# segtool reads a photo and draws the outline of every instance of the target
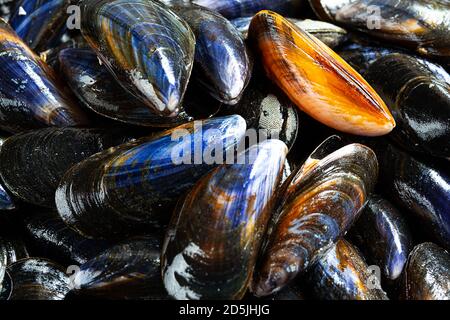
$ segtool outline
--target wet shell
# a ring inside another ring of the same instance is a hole
[[[137,234],[138,230],[145,229],[152,225],[157,226],[170,220],[170,211],[178,197],[188,190],[200,177],[215,167],[217,162],[224,161],[225,155],[233,151],[244,135],[246,127],[244,120],[239,115],[189,123],[152,137],[146,137],[97,154],[72,167],[65,175],[56,193],[56,203],[60,216],[71,227],[88,237],[112,237],[129,233]]]
[[[342,142],[335,138],[329,138],[311,156],[300,169],[295,172],[286,182],[282,193],[284,198],[281,203],[278,213],[274,217],[270,232],[269,240],[252,285],[252,292],[258,296],[265,296],[280,290],[298,275],[302,273],[319,258],[321,254],[345,234],[359,214],[376,182],[378,171],[378,165],[376,157],[373,151],[367,147],[359,144],[351,144],[340,148]]]
[[[392,145],[377,147],[377,155],[380,162],[380,183],[383,187],[384,192],[401,208],[410,213],[420,221],[421,229],[425,231],[434,239],[447,249],[450,249],[450,195],[449,191],[450,177],[446,172],[438,166],[414,157],[397,148]]]
[[[19,237],[12,235],[8,235],[0,234],[0,260],[2,260],[2,251],[6,258],[6,266],[11,264],[21,259],[29,257],[28,251],[23,241]]]
[[[17,2],[19,2],[16,0],[0,0],[0,17],[4,19],[6,21],[8,21],[16,3]]]
[[[401,274],[408,258],[409,253],[412,249],[412,236],[404,216],[388,201],[376,195],[372,195],[365,209],[358,220],[355,224],[350,233],[352,240],[364,254],[370,264],[379,266],[383,273],[384,279],[391,280],[397,280]]]
[[[15,202],[9,193],[3,185],[4,184],[0,182],[0,211],[7,210],[12,210],[16,209],[16,205]]]
[[[57,187],[65,172],[72,166],[92,155],[113,146],[132,140],[122,132],[111,133],[105,130],[99,129],[53,128],[46,128],[15,135],[6,140],[0,151],[0,174],[8,190],[23,201],[37,205],[51,208],[55,208],[54,195]]]
[[[193,72],[193,81],[198,81],[214,97],[218,100],[226,104],[232,105],[237,103],[240,99],[249,81],[252,74],[252,63],[247,52],[246,45],[238,32],[229,21],[219,14],[199,6],[188,6],[181,6],[174,7],[175,12],[188,23],[195,35],[196,40],[195,53],[195,62]]]
[[[3,70],[0,74],[0,129],[13,132],[49,126],[65,127],[86,125],[88,121],[83,111],[76,106],[70,98],[57,87],[55,77],[50,68],[37,58],[34,54],[17,36],[7,23],[0,19],[0,64]]]
[[[393,137],[400,145],[413,151],[423,152],[435,156],[450,158],[450,76],[442,67],[427,61],[407,55],[397,53],[384,56],[372,63],[366,74],[366,78],[380,94],[389,107],[397,124],[396,128],[393,132]]]
[[[450,300],[450,256],[448,252],[432,243],[422,243],[414,248],[410,255],[405,272],[405,298],[409,300]]]
[[[324,300],[388,300],[386,293],[381,288],[379,281],[374,275],[370,273],[369,268],[357,249],[351,244],[345,240],[339,240],[323,257],[316,262],[309,272],[308,281],[315,297]]]
[[[12,290],[9,300],[63,300],[70,289],[70,279],[64,272],[61,267],[47,260],[39,258],[29,258],[27,259],[20,260],[9,266],[7,269],[12,282]]]
[[[260,55],[265,69],[269,76],[301,110],[328,126],[341,131],[358,135],[377,136],[389,133],[395,127],[395,122],[383,101],[364,79],[340,57],[329,48],[313,36],[302,30],[281,16],[269,11],[262,11],[253,18],[249,31],[249,38]]]
[[[32,217],[25,219],[25,227],[28,232],[28,236],[30,240],[30,244],[33,248],[33,252],[41,254],[54,260],[66,264],[83,264],[97,255],[112,245],[110,242],[99,240],[93,240],[85,238],[66,226],[57,213],[50,212],[48,213],[40,213],[36,214]]]
[[[195,38],[188,25],[170,10],[159,2],[150,0],[85,0],[80,3],[82,15],[82,34],[96,52],[103,63],[116,78],[122,86],[145,103],[155,115],[170,117],[177,117],[180,112],[180,104],[183,98],[191,72],[193,64],[195,47]]]
[[[283,14],[287,14],[291,16],[297,16],[300,12],[300,8],[304,0],[193,0],[192,2],[218,12],[228,19],[231,19],[248,16],[252,16],[262,10],[271,10]]]
[[[380,0],[308,0],[318,16],[322,19],[367,33],[380,39],[386,41],[412,49],[421,54],[442,59],[449,62],[450,54],[450,8],[447,0],[417,0],[413,2],[406,0],[388,1]]]
[[[46,50],[61,43],[61,38],[66,30],[68,16],[67,9],[72,4],[77,2],[73,0],[18,0],[15,10],[9,22],[18,35],[29,47],[37,52],[41,52]]]
[[[160,240],[153,237],[143,239],[133,239],[109,248],[97,256],[82,264],[73,279],[74,291],[75,294],[86,296],[93,296],[111,299],[162,299],[167,297],[161,278],[160,263]]]
[[[166,290],[174,299],[241,299],[246,292],[271,212],[273,201],[272,197],[280,179],[287,151],[285,144],[278,140],[267,140],[257,145],[253,146],[240,156],[236,164],[222,165],[200,180],[193,188],[184,201],[175,212],[171,225],[168,229],[162,254],[162,273]]]

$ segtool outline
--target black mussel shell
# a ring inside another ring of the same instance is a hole
[[[9,299],[12,300],[63,300],[70,289],[70,279],[65,273],[61,267],[48,260],[40,258],[30,258],[17,261],[8,267],[7,270],[12,282],[12,290]]]
[[[313,294],[316,298],[324,300],[387,300],[388,298],[385,292],[381,289],[380,280],[375,275],[370,272],[370,269],[357,249],[351,244],[345,240],[339,240],[334,246],[317,261],[308,273],[307,278]]]
[[[37,205],[51,208],[55,208],[54,197],[55,191],[64,173],[72,166],[92,155],[108,148],[132,140],[121,131],[115,132],[99,129],[55,128],[47,128],[14,135],[7,139],[0,150],[0,174],[8,190],[23,201]]]
[[[422,243],[414,248],[410,255],[404,276],[405,285],[403,298],[410,300],[450,300],[450,256],[448,252],[433,243]]]
[[[380,58],[371,64],[365,75],[366,79],[377,91],[385,101],[393,115],[397,124],[392,134],[392,138],[403,147],[415,151],[422,152],[439,157],[450,158],[450,75],[441,67],[428,61],[404,54],[394,53]]]
[[[139,299],[154,300],[167,299],[167,294],[165,291],[161,278],[160,263],[160,239],[155,237],[148,237],[141,239],[131,239],[110,248],[106,250],[80,266],[80,270],[76,272],[73,281],[73,291],[76,295],[97,297],[109,299]]]

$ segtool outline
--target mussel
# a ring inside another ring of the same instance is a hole
[[[0,19],[0,63],[2,70],[0,74],[0,128],[7,131],[14,132],[49,126],[56,126],[60,127],[85,125],[89,122],[83,111],[72,101],[70,97],[57,86],[55,76],[50,68],[39,59],[14,32],[8,24]]]
[[[110,248],[82,264],[74,276],[72,292],[76,295],[98,297],[112,299],[154,299],[159,300],[167,297],[161,278],[160,263],[160,239],[156,237],[149,237],[140,239],[131,239]]]
[[[17,0],[0,0],[0,18],[2,18],[6,21],[8,21],[13,10],[15,5],[16,5]]]
[[[195,37],[187,23],[158,1],[148,0],[85,0],[80,2],[82,18],[81,29],[83,35],[104,64],[124,88],[141,100],[154,114],[167,117],[177,117],[181,111],[180,105],[184,95],[193,65],[195,46]]]
[[[391,199],[402,209],[410,213],[420,221],[421,229],[434,239],[446,249],[450,248],[450,175],[440,165],[417,158],[390,144],[376,147],[377,156],[380,162],[380,182],[386,195]]]
[[[29,258],[17,261],[8,267],[7,270],[12,282],[12,286],[9,300],[63,300],[70,289],[70,279],[61,267],[48,260],[40,258]]]
[[[302,273],[341,237],[345,234],[358,216],[377,180],[378,166],[376,156],[372,150],[364,145],[354,144],[344,145],[343,141],[336,137],[331,137],[324,142],[308,159],[303,166],[293,173],[283,186],[282,191],[283,198],[275,215],[269,234],[269,239],[257,270],[257,274],[252,284],[252,292],[258,296],[265,296],[280,290],[298,275]]]
[[[193,81],[197,81],[214,97],[218,100],[226,104],[231,105],[236,104],[240,99],[250,79],[252,72],[252,63],[243,40],[238,32],[230,22],[218,13],[196,5],[188,6],[174,6],[172,9],[189,24],[196,38],[194,67],[193,70]]]
[[[0,151],[0,174],[8,190],[23,201],[48,208],[55,208],[54,197],[55,191],[64,173],[72,166],[92,155],[99,152],[131,140],[123,131],[110,132],[102,129],[54,128],[45,128],[15,135],[6,140]]]
[[[76,0],[18,0],[15,8],[15,12],[12,14],[9,22],[18,35],[28,46],[37,52],[41,52],[46,50],[61,43],[61,38],[66,30],[68,16],[67,9],[71,4],[75,4]]]
[[[343,43],[347,38],[347,31],[342,28],[326,22],[315,20],[308,19],[304,20],[289,18],[287,19],[289,20],[303,30],[311,34],[328,46],[332,48],[336,47]],[[232,20],[231,22],[241,34],[244,39],[246,39],[248,35],[248,32],[252,17],[245,17]]]
[[[55,212],[40,212],[25,219],[25,227],[28,232],[28,236],[33,252],[43,255],[61,263],[66,264],[76,263],[77,264],[82,264],[93,258],[106,249],[112,246],[112,243],[104,240],[94,240],[85,238],[67,226]]]
[[[411,253],[405,270],[404,279],[405,282],[403,298],[410,300],[450,300],[450,256],[448,252],[436,245],[428,242],[417,245]]]
[[[56,206],[61,217],[68,225],[88,237],[112,237],[129,233],[135,234],[140,230],[153,226],[164,225],[170,218],[170,211],[175,201],[203,175],[232,155],[245,133],[245,121],[238,115],[201,121],[192,122],[167,131],[110,149],[90,157],[71,168],[64,176],[56,192]]]
[[[388,298],[386,294],[383,290],[379,281],[374,274],[371,273],[369,267],[359,252],[352,244],[345,240],[339,240],[324,256],[317,261],[308,273],[308,282],[315,297],[324,300],[387,300]]]
[[[394,128],[395,122],[383,101],[362,77],[341,58],[329,48],[313,36],[302,30],[278,14],[268,11],[261,11],[252,20],[249,31],[249,37],[260,56],[265,69],[269,76],[289,97],[299,108],[317,120],[331,127],[344,132],[361,135],[374,136],[387,134]]]
[[[450,158],[450,76],[442,67],[427,61],[404,54],[394,53],[380,58],[371,64],[365,75],[367,80],[380,94],[389,107],[397,124],[392,136],[400,145],[413,151],[419,151],[435,156]]]
[[[270,139],[253,146],[237,157],[237,163],[229,165],[225,164],[212,171],[198,182],[175,211],[167,233],[162,253],[162,271],[165,288],[172,297],[178,299],[240,299],[246,293],[274,202],[273,196],[280,179],[287,151],[285,144],[278,140]]]
[[[0,181],[0,211],[7,210],[12,210],[16,209],[15,201],[13,199],[9,193]]]
[[[449,61],[450,57],[450,7],[447,0],[416,0],[412,2],[407,0],[388,1],[384,0],[308,0],[318,16],[322,19],[367,33],[385,41],[404,46],[424,55]]]
[[[248,16],[252,16],[262,10],[271,10],[283,14],[287,14],[294,17],[299,15],[303,0],[192,0],[192,2],[218,12],[228,19],[231,19]]]
[[[402,273],[412,247],[412,236],[404,216],[388,201],[377,195],[372,195],[369,200],[365,209],[355,224],[350,232],[351,238],[353,241],[363,253],[370,264],[379,266],[385,279],[389,281],[393,281],[398,279]]]
[[[6,258],[5,265],[9,265],[21,259],[28,258],[29,256],[28,250],[25,245],[21,238],[16,235],[8,235],[0,234],[0,260],[3,260],[2,254],[4,254]]]

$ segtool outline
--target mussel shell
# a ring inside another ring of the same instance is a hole
[[[264,136],[268,138],[278,139],[284,142],[290,150],[296,140],[299,129],[299,118],[297,109],[293,103],[277,88],[271,84],[269,79],[266,78],[264,74],[255,72],[254,75],[241,100],[237,105],[223,107],[219,113],[221,115],[225,115],[240,114],[246,121],[248,130],[253,129],[260,138]]]
[[[29,47],[37,52],[41,52],[59,44],[63,35],[66,30],[66,24],[68,16],[67,9],[72,4],[77,2],[73,0],[19,0],[11,17],[9,22],[18,35]]]
[[[308,19],[304,20],[289,18],[289,20],[305,31],[311,34],[328,46],[332,48],[336,47],[343,43],[347,38],[347,32],[343,29],[330,23],[325,22],[321,21]],[[246,39],[248,35],[248,32],[252,17],[241,17],[230,21],[241,34],[244,39]]]
[[[70,263],[82,264],[93,258],[113,244],[107,241],[87,239],[68,227],[60,218],[57,213],[50,212],[48,213],[40,213],[25,219],[25,227],[28,232],[28,236],[34,252],[40,255],[43,255],[64,264],[72,264]]]
[[[94,155],[74,166],[66,173],[56,193],[56,204],[60,215],[67,224],[84,235],[90,237],[112,237],[129,233],[137,234],[138,230],[167,223],[170,211],[177,199],[192,186],[203,175],[215,167],[217,162],[222,163],[225,155],[234,149],[244,136],[246,127],[244,119],[238,115],[189,123],[150,137],[145,137]]]
[[[385,292],[382,290],[378,279],[374,282],[368,266],[364,259],[356,248],[346,240],[339,240],[324,256],[317,261],[308,273],[308,282],[315,297],[322,300],[387,300],[388,298]]]
[[[383,101],[364,79],[348,64],[334,52],[320,41],[281,16],[269,11],[261,11],[252,20],[249,31],[249,39],[260,56],[265,69],[268,75],[300,109],[319,121],[330,127],[347,133],[370,136],[375,136],[387,134],[395,127],[395,122]]]
[[[57,86],[55,76],[50,68],[41,61],[35,55],[18,37],[6,22],[0,19],[0,64],[2,68],[0,75],[0,128],[7,131],[16,132],[37,128],[51,126],[65,127],[86,125],[89,121],[83,111]]]
[[[399,144],[408,149],[446,158],[450,158],[450,76],[442,67],[427,61],[404,54],[394,53],[380,58],[371,64],[366,74],[366,78],[380,94],[389,107],[397,124],[392,136]]]
[[[313,263],[334,243],[345,234],[359,214],[366,202],[368,196],[376,183],[378,171],[378,165],[376,157],[373,151],[367,147],[359,144],[352,144],[339,148],[341,141],[331,138],[324,142],[311,156],[302,167],[292,174],[283,187],[283,199],[275,216],[270,230],[269,239],[252,285],[252,292],[258,296],[265,296],[280,290],[298,275],[302,273]],[[327,153],[337,148],[333,153]]]
[[[200,6],[193,5],[191,6],[177,6],[172,9],[189,24],[196,38],[194,67],[192,81],[197,81],[214,97],[218,100],[226,104],[231,105],[236,104],[240,99],[249,81],[252,74],[252,64],[245,44],[239,33],[229,21],[219,14]]]
[[[4,300],[8,300],[10,297],[12,289],[12,281],[10,277],[8,272],[6,271],[4,275],[3,282],[0,282],[0,301]]]
[[[80,3],[82,15],[82,34],[98,55],[101,60],[123,87],[142,101],[157,115],[169,117],[176,117],[182,110],[180,104],[183,98],[191,72],[193,64],[195,47],[195,37],[186,22],[182,20],[164,5],[156,1],[150,0],[85,0]]]
[[[3,185],[2,181],[1,183],[0,181],[0,211],[7,210],[12,210],[16,209],[16,205],[15,202],[9,193]]]
[[[418,159],[392,145],[377,147],[377,156],[380,162],[380,182],[386,195],[391,199],[401,208],[410,213],[420,221],[421,229],[447,249],[450,249],[450,193],[448,192],[450,183],[450,176],[439,166]]]
[[[47,260],[40,258],[30,258],[20,260],[9,266],[7,270],[12,281],[12,291],[9,300],[63,300],[70,289],[70,280],[61,267]]]
[[[192,2],[218,12],[228,19],[231,19],[248,16],[252,16],[262,10],[269,10],[277,12],[281,14],[286,14],[292,16],[297,16],[300,12],[300,8],[304,0],[192,0]]]
[[[422,243],[414,248],[410,255],[405,271],[405,277],[404,298],[411,300],[450,300],[450,256],[448,252],[432,243]]]
[[[6,140],[0,151],[0,174],[7,188],[16,196],[24,201],[37,205],[51,208],[55,208],[54,197],[55,191],[65,172],[72,166],[94,154],[130,140],[122,131],[112,132],[101,129],[53,128],[46,128],[15,135]]]
[[[0,17],[6,21],[8,21],[12,12],[13,9],[17,2],[17,0],[0,0]]]
[[[241,299],[246,292],[260,248],[261,243],[271,212],[274,192],[278,185],[288,148],[281,141],[270,139],[251,147],[239,156],[236,164],[222,165],[201,179],[193,188],[184,201],[175,212],[166,236],[162,254],[162,271],[165,288],[172,297],[178,299]],[[244,157],[241,162],[239,157]]]
[[[24,242],[18,237],[10,236],[6,236],[2,234],[0,237],[0,260],[2,260],[1,256],[3,251],[6,257],[6,266],[11,264],[21,259],[28,258],[29,256],[28,251],[26,247]]]
[[[384,278],[390,281],[396,280],[400,277],[412,248],[412,236],[406,221],[399,211],[388,201],[376,195],[372,195],[368,202],[366,207],[358,220],[355,224],[350,232],[351,238],[353,241],[364,254],[370,264],[379,266],[383,273]]]
[[[82,264],[79,271],[75,275],[73,279],[74,293],[83,296],[93,296],[111,299],[162,299],[167,297],[161,278],[160,263],[160,239],[155,237],[148,237],[141,239],[134,239],[123,242],[106,250],[90,260]]]
[[[417,0],[413,2],[406,0],[389,1],[381,0],[308,0],[318,16],[322,19],[367,33],[380,39],[415,50],[419,53],[427,56],[434,57],[449,61],[450,57],[450,12],[447,0]]]

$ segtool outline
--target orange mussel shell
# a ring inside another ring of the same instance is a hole
[[[352,134],[368,136],[379,136],[389,133],[395,126],[395,122],[390,112],[383,101],[370,85],[349,65],[333,51],[319,40],[301,29],[281,16],[271,11],[260,11],[252,20],[249,31],[249,37],[260,56],[265,69],[269,76],[289,97],[300,109],[324,124],[335,129]]]

